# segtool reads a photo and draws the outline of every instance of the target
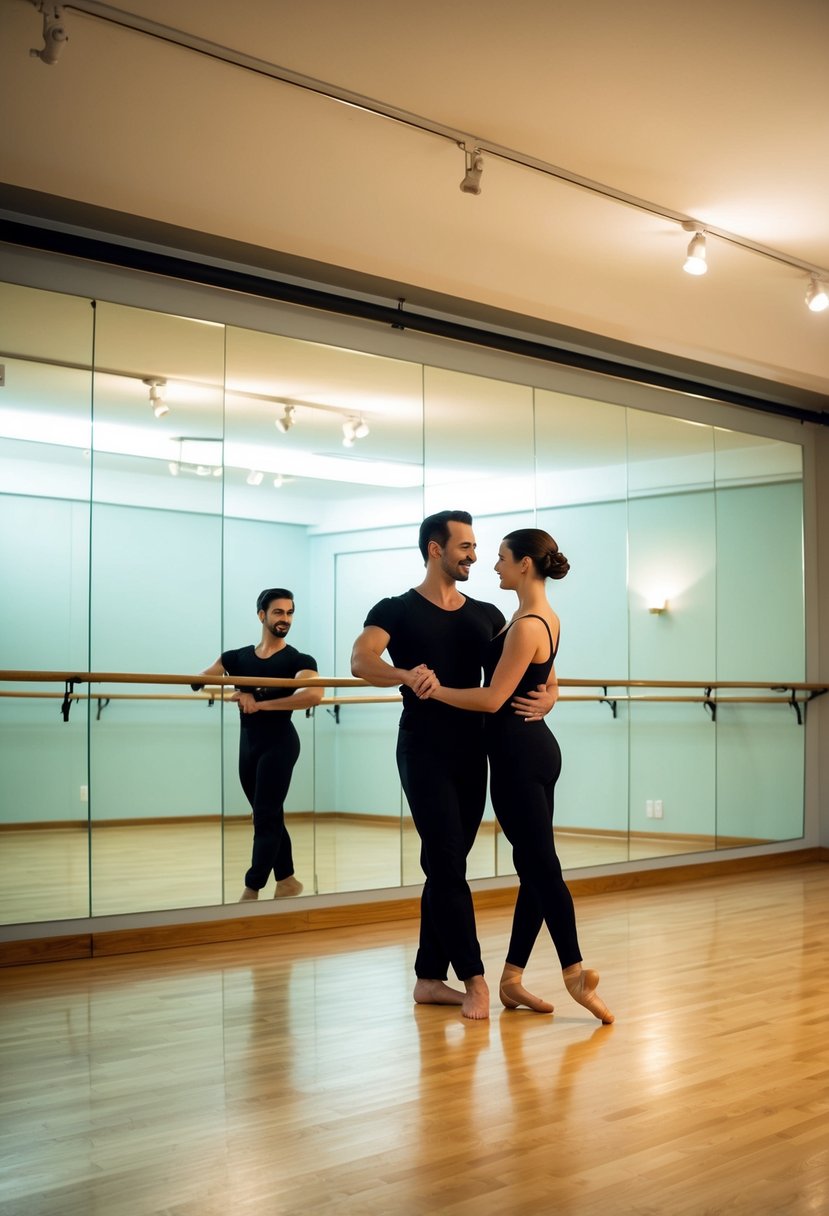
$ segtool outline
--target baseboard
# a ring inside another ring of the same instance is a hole
[[[0,967],[73,960],[210,944],[416,918],[420,907],[419,896],[366,903],[353,903],[324,908],[298,907],[272,914],[230,918],[215,921],[156,926],[105,932],[82,932],[72,935],[0,942]],[[595,895],[667,885],[819,862],[829,863],[829,848],[818,847],[740,858],[729,857],[700,863],[585,877],[568,877],[568,886],[575,897]],[[510,906],[514,901],[516,884],[494,889],[472,890],[476,910]]]

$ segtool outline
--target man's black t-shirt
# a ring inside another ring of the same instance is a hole
[[[317,671],[317,662],[312,656],[300,652],[287,643],[284,648],[263,659],[258,656],[253,645],[226,651],[221,656],[222,665],[229,676],[238,676],[293,679],[302,670]],[[285,729],[290,722],[292,711],[268,711],[245,715],[240,709],[241,727],[258,731]],[[257,701],[280,699],[292,694],[293,688],[275,687],[256,688],[252,686],[245,686],[242,691],[251,692]]]
[[[505,624],[504,615],[493,605],[467,597],[459,610],[444,610],[412,589],[401,595],[383,599],[370,610],[364,625],[379,627],[389,634],[388,651],[394,666],[409,669],[423,663],[434,670],[443,685],[456,688],[468,688],[480,685],[484,654],[492,638]],[[473,727],[481,723],[478,715],[430,700],[420,701],[408,687],[401,687],[404,707],[401,723],[403,729],[439,729]]]

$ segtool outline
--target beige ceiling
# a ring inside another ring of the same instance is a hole
[[[464,154],[453,143],[65,7],[69,41],[54,67],[28,56],[40,44],[40,18],[28,0],[0,0],[0,173],[8,184],[380,277],[413,302],[435,292],[829,395],[829,317],[804,308],[805,273],[711,236],[708,275],[695,279],[680,272],[688,236],[674,223],[494,157],[487,156],[480,197],[460,193]],[[826,86],[829,10],[826,0],[703,0],[695,5],[597,0],[577,6],[553,0],[458,0],[394,6],[374,0],[241,0],[128,0],[130,12],[415,113],[479,139],[517,150],[819,267],[829,269],[829,107]]]

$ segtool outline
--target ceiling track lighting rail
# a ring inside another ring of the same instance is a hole
[[[44,4],[43,0],[31,0],[37,8],[68,10],[155,38],[201,55],[316,94],[360,110],[451,141],[464,149],[467,160],[466,173],[460,185],[464,193],[480,194],[484,154],[531,169],[617,202],[693,229],[702,229],[703,225],[694,218],[649,200],[641,198],[514,149],[471,135],[426,117],[238,51],[96,0],[78,0],[64,6]],[[721,228],[705,224],[705,233],[823,280],[829,280],[828,270]],[[67,36],[62,25],[63,41]]]

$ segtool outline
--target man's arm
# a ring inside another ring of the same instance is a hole
[[[226,673],[220,657],[215,663],[200,673],[205,676],[212,677],[223,677]],[[200,691],[204,688],[204,684],[200,683],[192,683],[190,686],[194,692]]]
[[[237,701],[243,713],[290,711],[312,708],[319,704],[325,692],[325,688],[316,686],[296,689],[287,696],[257,702],[252,692],[240,691],[233,696],[232,700]],[[293,678],[300,679],[318,677],[318,671],[305,669],[297,672]]]
[[[352,675],[378,687],[387,687],[402,685],[413,688],[417,682],[425,692],[423,677],[425,670],[424,664],[412,669],[404,669],[396,667],[382,657],[390,641],[390,635],[378,626],[366,626],[354,643],[351,659],[351,669]]]
[[[547,685],[539,685],[537,690],[529,691],[526,697],[516,697],[510,703],[516,714],[530,720],[539,720],[552,711],[559,697],[559,687],[554,668],[551,668],[550,676]]]

